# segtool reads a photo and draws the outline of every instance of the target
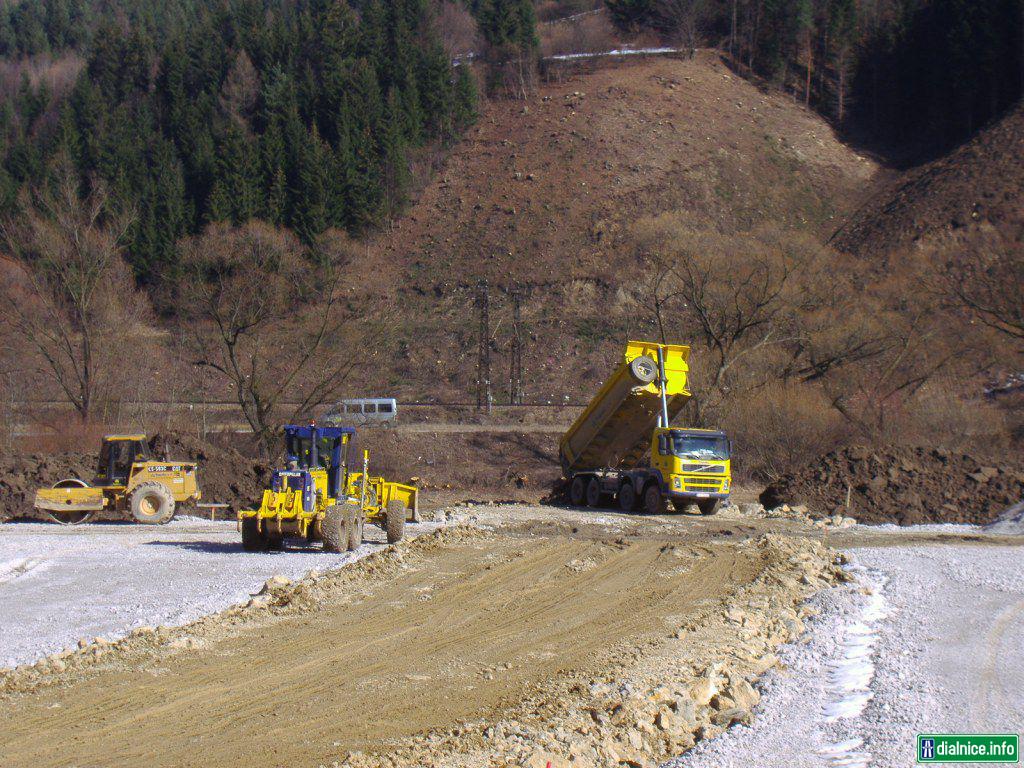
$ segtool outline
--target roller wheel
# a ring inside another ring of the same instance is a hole
[[[652,483],[646,490],[644,496],[644,507],[647,514],[654,515],[662,515],[667,511],[667,507],[665,499],[659,487],[656,483]]]
[[[396,543],[404,538],[404,531],[407,514],[406,505],[400,500],[393,500],[388,503],[385,513],[385,530],[388,545]]]
[[[241,526],[242,532],[242,545],[245,552],[266,552],[269,548],[269,540],[259,526],[259,520],[254,516],[242,518]]]
[[[585,478],[581,476],[575,476],[570,485],[569,498],[571,506],[582,506],[584,502],[586,489]]]
[[[720,499],[709,499],[700,501],[697,504],[701,514],[708,516],[716,514],[719,508]]]
[[[588,483],[586,489],[586,502],[589,507],[596,507],[600,505],[602,495],[600,482],[597,477],[592,477]]]
[[[324,550],[331,553],[339,553],[346,550],[348,542],[348,532],[344,522],[344,505],[334,505],[327,508],[321,523],[321,534]]]
[[[45,510],[45,514],[52,520],[57,523],[64,525],[78,525],[89,521],[93,517],[94,511],[73,510],[65,511]],[[88,483],[77,478],[72,478],[59,481],[52,486],[53,488],[88,487]]]
[[[147,481],[140,484],[132,491],[129,502],[129,508],[134,519],[138,522],[146,524],[165,524],[173,518],[175,511],[175,501],[169,489],[161,483],[154,481]]]
[[[618,495],[618,501],[620,509],[625,512],[633,512],[636,507],[636,492],[632,482],[627,482],[621,488]]]

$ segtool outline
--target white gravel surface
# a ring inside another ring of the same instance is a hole
[[[116,638],[141,625],[178,625],[246,600],[271,576],[280,575],[295,579],[312,570],[324,571],[342,566],[383,546],[383,532],[367,525],[365,542],[355,553],[326,554],[319,545],[265,553],[244,553],[234,522],[180,518],[163,527],[112,523],[66,527],[42,523],[0,523],[0,666],[16,666],[73,645],[81,638]],[[408,536],[434,529],[437,523],[408,524]]]
[[[812,605],[820,611],[803,642],[787,647],[781,657],[785,667],[768,675],[763,682],[763,698],[752,726],[738,726],[667,764],[671,768],[725,768],[756,765],[765,768],[912,766],[915,762],[915,736],[922,732],[973,732],[1018,733],[1024,724],[1024,547],[948,545],[903,546],[850,551],[859,582],[819,594]]]

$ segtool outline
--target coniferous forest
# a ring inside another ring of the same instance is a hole
[[[358,234],[399,209],[408,188],[408,155],[423,145],[451,143],[475,117],[476,87],[465,68],[453,67],[432,27],[427,0],[225,0],[221,3],[75,0],[28,0],[6,6],[0,14],[0,57],[79,55],[85,62],[69,92],[55,104],[44,84],[33,86],[25,76],[14,99],[5,100],[0,113],[0,205],[6,213],[18,206],[20,191],[39,184],[56,166],[73,166],[85,186],[98,178],[110,188],[112,204],[134,212],[126,243],[128,259],[141,285],[151,285],[175,273],[178,239],[218,220],[240,223],[253,217],[293,229],[305,243],[332,226]]]

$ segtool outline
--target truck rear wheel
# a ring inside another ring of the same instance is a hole
[[[706,500],[698,501],[697,504],[701,514],[709,516],[717,513],[719,506],[720,499],[710,499]]]
[[[393,544],[401,541],[404,537],[404,529],[406,520],[407,512],[405,504],[400,500],[395,499],[389,502],[385,511],[385,531],[388,544]]]
[[[241,524],[242,542],[243,550],[247,552],[266,552],[269,548],[269,542],[263,531],[260,529],[257,517],[252,516],[242,518]]]
[[[626,482],[620,489],[618,496],[618,501],[620,509],[625,512],[633,512],[636,507],[636,492],[632,482]]]
[[[589,481],[586,488],[586,504],[591,507],[596,507],[600,506],[602,492],[600,482],[597,477],[592,477]]]
[[[646,513],[652,515],[661,515],[666,513],[667,507],[665,499],[659,487],[655,482],[647,487],[644,496],[644,505]]]
[[[331,553],[342,553],[347,546],[348,538],[343,518],[344,514],[342,505],[332,505],[326,509],[321,524],[321,534],[324,550]]]
[[[173,518],[175,511],[175,501],[169,489],[160,482],[152,481],[147,481],[139,484],[132,492],[129,502],[129,508],[134,519],[138,522],[146,524],[165,524]]]
[[[578,475],[572,479],[570,486],[569,498],[571,506],[582,506],[584,502],[586,487],[584,477]]]

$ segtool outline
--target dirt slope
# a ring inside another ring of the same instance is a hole
[[[525,387],[528,400],[579,400],[589,374],[602,375],[613,338],[616,345],[628,334],[652,332],[638,321],[629,294],[642,276],[635,254],[627,246],[626,229],[641,216],[681,210],[695,227],[735,231],[768,221],[830,234],[876,168],[839,141],[825,122],[783,94],[765,93],[735,76],[710,52],[690,60],[667,58],[622,63],[541,86],[538,95],[524,102],[497,101],[487,104],[478,124],[455,149],[407,213],[370,244],[351,269],[356,280],[396,294],[385,345],[392,349],[384,378],[374,369],[374,385],[398,392],[463,400],[473,396],[478,325],[474,302],[476,281],[484,277],[492,283],[491,322],[495,337],[492,379],[503,403],[512,307],[505,293],[516,281],[524,284],[523,318],[526,331]]]
[[[839,249],[864,257],[884,257],[899,249],[912,245],[924,247],[947,244],[969,245],[980,237],[999,236],[1007,242],[1020,243],[1024,237],[1024,134],[1024,105],[1018,105],[1003,118],[945,157],[907,172],[885,187],[855,214],[836,235],[833,242]]]
[[[67,688],[46,688],[4,703],[0,710],[5,766],[128,765],[167,766],[327,765],[350,749],[371,750],[416,733],[491,714],[518,701],[551,675],[606,668],[616,648],[634,648],[648,637],[665,637],[669,619],[676,627],[703,604],[728,595],[757,576],[763,566],[758,548],[711,544],[684,550],[658,541],[624,540],[612,541],[479,535],[452,541],[448,546],[411,552],[400,569],[382,579],[363,582],[310,613],[281,617],[205,640],[203,650],[113,665]]]

